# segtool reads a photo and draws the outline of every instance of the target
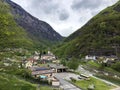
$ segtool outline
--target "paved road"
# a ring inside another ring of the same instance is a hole
[[[64,79],[68,76],[70,76],[70,73],[56,73],[55,75],[57,78],[58,80],[59,78],[61,85],[59,86],[65,90],[82,90],[72,84],[65,80]],[[71,73],[71,75],[72,75],[72,74]]]
[[[78,79],[76,78],[80,75],[76,75],[72,73],[56,73],[55,76],[60,80],[61,84],[61,86],[59,86],[65,90],[82,90],[78,88],[72,84],[66,81],[67,79],[68,81],[70,77],[72,77],[76,79]],[[103,79],[98,78],[92,75],[94,74],[90,72],[89,71],[84,69],[84,68],[81,67],[83,66],[79,66],[78,70],[76,70],[84,74],[91,76],[104,82],[112,85],[118,87],[114,89],[111,90],[120,90],[120,87],[117,85],[111,82],[107,81]],[[66,80],[65,81],[65,79],[66,79]]]
[[[89,72],[89,71],[84,69],[82,66],[83,65],[79,65],[78,69],[76,70],[79,72],[86,75],[93,76],[93,73]]]
[[[110,90],[120,90],[120,87],[117,88],[113,89]]]

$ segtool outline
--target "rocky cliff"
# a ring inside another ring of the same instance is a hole
[[[41,41],[39,42],[43,41],[47,41],[46,40],[51,42],[58,41],[62,40],[62,36],[55,31],[49,24],[34,17],[27,12],[20,6],[13,2],[9,0],[6,0],[6,2],[10,5],[12,14],[13,14],[14,18],[19,25],[26,30],[28,34],[31,39]]]

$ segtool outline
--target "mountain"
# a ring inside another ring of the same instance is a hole
[[[9,33],[11,37],[15,39],[16,40],[18,39],[16,38],[22,39],[22,38],[26,39],[24,43],[27,45],[31,46],[32,45],[25,43],[27,42],[31,43],[35,48],[36,46],[41,48],[42,47],[50,46],[52,44],[56,42],[58,42],[62,40],[62,36],[55,31],[49,24],[34,17],[27,12],[21,7],[13,2],[9,0],[1,0],[0,3],[0,7],[2,8],[0,13],[0,15],[2,15],[2,17],[0,17],[1,18],[5,21],[6,18],[6,22],[3,22],[1,20],[0,26],[1,24],[1,32],[5,32],[5,30],[4,30],[2,25],[4,25],[5,29],[9,30],[6,32]],[[19,43],[23,42],[21,40],[13,42],[13,39],[9,38],[8,39],[6,35],[3,37],[5,40],[5,38],[12,42],[12,44],[15,44],[13,47],[15,46],[17,47],[18,45],[21,46],[25,46],[23,45],[18,44],[17,46],[16,43],[21,42]],[[6,40],[6,44],[7,43],[5,47],[8,46],[9,42]],[[13,30],[14,34],[14,35],[11,34]],[[9,26],[7,25],[6,24],[6,23],[10,25]],[[0,39],[3,40],[2,38],[2,36]],[[3,41],[4,42],[0,42],[3,43],[4,44],[5,42]],[[0,33],[1,35],[4,33]],[[3,45],[1,43],[1,45],[2,47]],[[11,44],[10,46],[12,46]]]
[[[43,39],[53,41],[58,41],[62,39],[61,35],[56,32],[49,24],[43,21],[41,21],[34,17],[28,13],[21,7],[13,2],[9,0],[6,0],[7,2],[11,7],[12,14],[13,14],[15,19],[18,24],[26,30],[29,34],[31,36],[39,40]]]
[[[13,48],[26,47],[33,46],[33,44],[32,40],[27,37],[27,34],[24,30],[24,29],[19,26],[15,21],[10,11],[10,8],[8,4],[7,3],[6,4],[4,0],[0,0],[0,50],[4,48],[11,48],[15,47]]]
[[[72,57],[72,56],[76,57],[80,57],[82,55],[115,55],[119,53],[120,52],[119,48],[120,44],[120,1],[119,1],[114,5],[109,7],[102,11],[97,15],[95,16],[82,27],[72,34],[67,38],[65,39],[64,44],[59,46],[60,48],[55,51],[58,55],[62,56],[64,55],[68,57]]]

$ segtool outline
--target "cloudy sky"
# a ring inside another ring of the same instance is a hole
[[[83,26],[85,23],[102,10],[107,7],[112,5],[118,1],[119,0],[12,0],[21,6],[27,11],[34,16],[40,19],[41,20],[45,21],[51,25],[54,29],[62,35],[64,36],[68,36],[69,35],[75,31],[79,28]]]

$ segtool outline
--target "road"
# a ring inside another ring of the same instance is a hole
[[[77,80],[79,75],[78,75],[71,73],[56,73],[55,76],[56,77],[60,80],[61,86],[59,86],[65,90],[81,90],[81,89],[75,86],[69,82],[65,80],[70,80],[70,77],[72,77],[76,79]],[[103,79],[98,78],[92,75],[94,74],[90,72],[89,71],[84,69],[84,67],[83,69],[81,65],[80,65],[77,71],[82,72],[80,73],[85,74],[95,78],[102,81],[106,83],[117,87],[117,88],[111,90],[120,90],[120,87],[117,85],[111,82],[107,81]]]
[[[120,87],[117,88],[113,89],[110,90],[120,90]]]
[[[84,67],[83,69],[81,65],[79,66],[77,71],[81,72],[82,73],[90,76],[97,79],[102,81],[106,83],[114,86],[118,88],[112,90],[120,90],[120,86],[117,85],[113,83],[103,79],[101,79],[92,75],[95,73],[89,72],[89,71],[84,69]]]
[[[79,72],[86,75],[93,76],[93,73],[88,71],[89,70],[85,70],[82,66],[83,65],[79,65],[78,69],[76,70]]]
[[[65,80],[67,78],[65,77],[72,76],[74,74],[66,73],[56,73],[55,76],[58,80],[59,78],[61,85],[59,86],[65,90],[82,90],[80,89],[69,82]]]

